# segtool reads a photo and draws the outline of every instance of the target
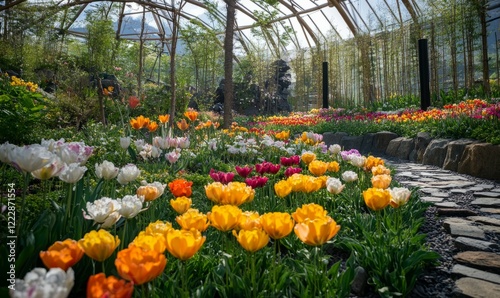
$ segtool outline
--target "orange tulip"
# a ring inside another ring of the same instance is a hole
[[[142,196],[144,197],[144,201],[147,202],[155,200],[160,196],[161,196],[160,190],[156,187],[151,185],[143,185],[138,188],[136,192],[137,196]]]
[[[149,125],[150,119],[145,117],[141,115],[139,116],[130,120],[130,125],[131,125],[133,129],[138,130],[146,127]]]
[[[289,130],[287,131],[282,131],[278,133],[275,134],[275,137],[280,140],[288,140],[290,136],[290,132]]]
[[[210,221],[211,225],[220,231],[225,232],[235,228],[237,226],[242,210],[236,206],[232,205],[226,205],[220,206],[216,205],[212,207],[212,210],[207,215]]]
[[[113,276],[106,277],[104,273],[100,273],[92,276],[88,280],[87,287],[87,291],[86,298],[101,298],[105,297],[114,298],[127,298],[131,297],[133,292],[134,288],[133,284],[117,278]]]
[[[187,230],[178,230],[172,229],[167,234],[167,250],[176,258],[184,261],[190,258],[199,251],[206,239],[206,236],[202,236],[200,231],[195,229]]]
[[[60,268],[65,271],[69,268],[76,264],[82,257],[84,252],[79,246],[77,241],[71,239],[67,239],[63,241],[58,241],[49,247],[47,251],[41,251],[39,254],[44,264],[48,268]]]
[[[312,160],[308,165],[308,169],[313,175],[318,176],[322,176],[327,171],[328,167],[328,163],[318,160]]]
[[[128,100],[129,104],[129,106],[131,109],[135,109],[140,103],[140,100],[135,96],[130,96]]]
[[[326,169],[330,172],[338,172],[340,169],[339,163],[335,161],[333,161],[328,163],[328,168]]]
[[[263,228],[270,237],[274,239],[280,239],[285,237],[289,235],[293,229],[294,223],[292,218],[289,213],[277,212],[267,213],[261,216],[261,223]]]
[[[370,188],[365,191],[363,191],[363,197],[366,205],[371,209],[375,211],[378,211],[383,209],[388,206],[391,200],[391,194],[389,190],[388,189]]]
[[[325,243],[336,235],[340,229],[341,226],[336,224],[334,220],[328,216],[320,218],[312,219],[308,219],[303,222],[296,224],[294,228],[295,233],[301,241],[308,245],[315,246],[321,245]]]
[[[385,174],[390,176],[391,170],[387,168],[383,165],[379,165],[371,168],[371,171],[374,176],[379,175]]]
[[[189,124],[187,123],[185,119],[181,119],[183,120],[179,121],[176,123],[178,128],[183,131],[189,128]]]
[[[198,112],[194,110],[189,110],[185,112],[184,115],[185,116],[191,121],[195,121],[196,120],[198,116]]]
[[[236,238],[239,244],[246,250],[253,253],[257,251],[266,246],[269,242],[269,236],[264,230],[257,228],[249,230],[241,230],[237,232],[233,229],[233,234]]]
[[[157,130],[159,126],[158,126],[157,122],[153,121],[149,123],[147,127],[147,129],[150,131],[148,132],[153,132]]]
[[[316,159],[316,154],[312,153],[314,152],[307,151],[301,154],[301,160],[308,165],[311,162]]]
[[[384,165],[384,160],[380,158],[372,156],[368,156],[365,161],[364,168],[369,171],[374,167],[380,165]]]
[[[299,223],[303,222],[308,219],[312,220],[318,218],[325,218],[327,215],[327,211],[320,205],[313,203],[308,203],[310,204],[305,204],[298,208],[296,210],[292,215],[292,216],[295,221],[295,222]]]
[[[192,203],[192,200],[189,198],[185,196],[180,196],[182,197],[177,197],[175,200],[173,199],[170,200],[170,204],[175,211],[179,214],[182,214],[186,212],[190,207]]]
[[[141,247],[131,246],[130,247],[119,251],[115,260],[115,265],[120,276],[125,279],[131,281],[135,285],[140,285],[148,282],[159,276],[163,271],[166,265],[167,261],[166,257],[164,255],[153,250],[143,250]]]
[[[377,175],[372,177],[371,179],[372,185],[374,188],[378,188],[385,189],[389,187],[392,180],[392,178],[390,175],[384,174],[380,174],[382,175]]]
[[[170,115],[168,114],[164,114],[166,115],[159,115],[158,117],[159,121],[163,124],[168,122],[170,117]]]
[[[179,197],[183,196],[190,197],[192,193],[192,191],[191,187],[193,183],[192,181],[188,181],[184,179],[176,179],[171,182],[168,185],[174,197]]]
[[[208,228],[210,224],[206,215],[200,212],[196,209],[189,209],[181,215],[176,217],[176,221],[181,227],[181,228],[186,230],[195,229],[201,232],[203,232]]]

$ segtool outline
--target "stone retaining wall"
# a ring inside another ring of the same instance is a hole
[[[361,136],[351,136],[344,132],[338,132],[334,133],[328,132],[323,134],[323,140],[326,145],[339,144],[344,150],[357,149],[363,154],[385,155],[404,160],[440,167],[444,169],[481,178],[500,181],[500,145],[494,145],[469,139],[460,139],[456,140],[448,139],[433,139],[427,132],[419,132],[415,138],[409,138],[401,137],[394,133],[386,131],[371,133]]]

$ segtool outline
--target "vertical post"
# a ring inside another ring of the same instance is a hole
[[[418,42],[419,71],[420,73],[420,82],[421,104],[421,109],[426,111],[430,104],[430,92],[429,83],[430,85],[429,70],[428,45],[427,39],[419,39]]]
[[[327,63],[326,61],[322,63],[323,84],[323,93],[323,102],[322,106],[324,109],[328,109],[329,105],[328,100],[329,96],[328,81],[328,61]]]

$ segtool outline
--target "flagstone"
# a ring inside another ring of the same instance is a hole
[[[463,264],[490,272],[496,273],[500,273],[500,256],[496,253],[491,252],[473,251],[467,251],[463,252],[460,252],[453,257],[457,261]]]
[[[472,205],[485,206],[489,207],[500,206],[500,199],[485,197],[480,197],[482,198],[478,198],[471,202]]]
[[[465,194],[469,191],[465,189],[453,189],[449,191],[453,194]]]
[[[487,251],[491,251],[498,248],[498,244],[492,243],[492,242],[475,239],[466,237],[457,237],[455,240],[455,245],[458,249],[463,250],[472,250]]]
[[[457,297],[471,297],[476,298],[483,297],[481,298],[490,297],[500,297],[500,285],[482,280],[468,277],[458,279],[455,283],[454,296]]]
[[[425,202],[436,203],[441,202],[445,199],[443,198],[434,197],[430,196],[424,196],[419,198],[421,199],[421,200]]]
[[[457,264],[453,266],[452,270],[452,274],[469,277],[475,278],[491,282],[498,284],[500,284],[500,275],[488,272],[473,268],[465,266],[460,264]]]
[[[495,214],[500,214],[500,209],[498,208],[480,208],[479,211],[481,212]]]
[[[491,217],[485,216],[469,216],[468,219],[476,222],[493,225],[500,226],[500,220]]]
[[[473,195],[476,196],[495,197],[494,198],[500,197],[500,193],[496,192],[490,192],[486,191],[484,192],[474,192]]]
[[[435,203],[434,205],[438,207],[455,208],[459,207],[459,205],[454,202],[443,202],[439,203]]]

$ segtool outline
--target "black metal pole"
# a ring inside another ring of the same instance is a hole
[[[329,105],[328,100],[329,95],[328,82],[328,62],[324,62],[322,63],[323,81],[323,103],[322,107],[326,109],[328,109]]]
[[[426,110],[430,105],[430,82],[429,67],[428,46],[427,39],[418,39],[418,52],[419,62],[420,82],[421,104],[421,110]]]

